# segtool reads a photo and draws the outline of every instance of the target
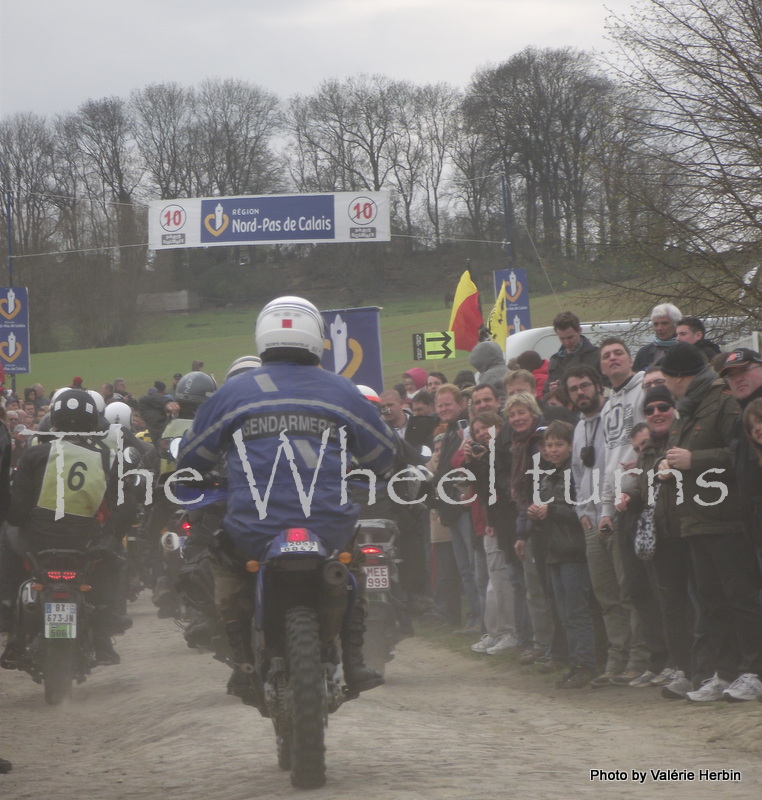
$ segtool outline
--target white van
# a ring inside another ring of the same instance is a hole
[[[598,347],[603,339],[612,336],[617,336],[625,341],[634,357],[640,347],[651,342],[654,335],[649,318],[581,323],[582,334]],[[520,331],[506,338],[505,358],[507,362],[528,350],[535,350],[544,359],[548,359],[560,349],[560,342],[552,326],[547,326]],[[759,352],[760,342],[758,331],[742,330],[739,334],[738,327],[741,320],[734,318],[708,318],[703,320],[707,331],[707,338],[719,344],[726,352],[738,347],[748,347]],[[732,328],[736,331],[728,336],[728,328]]]

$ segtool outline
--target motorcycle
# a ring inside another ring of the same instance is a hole
[[[236,663],[235,667],[248,678],[254,705],[264,717],[272,719],[276,740],[278,764],[281,769],[290,770],[291,784],[298,788],[317,788],[325,783],[325,731],[328,715],[337,711],[344,701],[359,696],[342,685],[341,660],[338,642],[345,618],[355,597],[356,583],[347,566],[351,559],[350,552],[328,552],[315,532],[305,528],[290,528],[273,538],[262,562],[248,560],[242,568],[253,574],[254,610],[251,627],[251,652],[253,660]],[[216,536],[217,554],[225,553]]]
[[[230,570],[250,579],[255,604],[250,630],[236,643],[227,628],[233,655],[228,663],[245,682],[250,693],[248,703],[273,722],[279,768],[290,771],[291,784],[298,788],[315,788],[325,784],[325,732],[329,714],[336,712],[343,703],[359,695],[343,685],[339,636],[356,594],[356,582],[347,567],[352,557],[350,552],[328,552],[317,532],[306,528],[289,528],[272,539],[262,560],[244,559],[223,531],[214,534],[210,548],[215,557]],[[193,504],[194,509],[222,500],[220,487],[209,497],[199,501],[198,489],[177,484],[176,497]]]
[[[217,503],[200,510],[182,510],[174,516],[170,526],[177,535],[181,560],[179,565],[173,572],[173,586],[179,598],[182,611],[182,621],[178,620],[186,642],[190,648],[211,649],[219,660],[224,660],[224,631],[215,607],[214,596],[214,581],[208,554],[212,533],[220,528],[225,507]]]
[[[398,527],[393,521],[385,519],[365,519],[359,521],[357,543],[364,556],[363,569],[365,573],[368,605],[363,650],[365,664],[383,674],[387,663],[394,659],[394,647],[402,639],[412,635],[411,625],[402,595],[398,566],[400,562],[397,553]]]
[[[92,588],[88,582],[88,574],[92,566],[109,554],[92,551],[50,549],[26,556],[31,576],[21,585],[15,609],[15,634],[18,657],[17,668],[27,672],[38,683],[44,684],[45,701],[53,706],[59,704],[71,694],[73,680],[82,683],[95,665],[92,624],[95,607],[89,600],[88,593]]]

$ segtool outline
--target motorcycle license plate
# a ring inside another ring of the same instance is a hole
[[[369,590],[381,590],[390,588],[389,570],[388,566],[363,566],[366,577],[366,588]]]
[[[77,608],[76,603],[53,603],[45,603],[45,638],[52,639],[75,639],[77,635]]]
[[[284,544],[280,545],[280,552],[283,553],[306,552],[318,552],[318,543],[313,541],[308,541],[306,542],[300,542]]]

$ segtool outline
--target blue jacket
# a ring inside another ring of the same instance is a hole
[[[239,549],[253,557],[261,557],[269,541],[286,527],[311,527],[330,549],[343,549],[350,541],[359,510],[349,498],[342,504],[342,430],[346,438],[346,472],[352,470],[351,457],[356,457],[359,467],[382,475],[394,466],[395,440],[374,406],[347,379],[316,367],[279,362],[246,372],[224,383],[198,410],[191,430],[184,435],[178,460],[178,469],[192,467],[204,472],[212,468],[223,454],[227,456],[228,501],[224,527]],[[302,485],[301,495],[298,486],[297,472]],[[260,500],[255,499],[252,480]]]

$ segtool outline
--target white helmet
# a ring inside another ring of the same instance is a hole
[[[116,401],[108,404],[103,412],[105,417],[110,424],[118,424],[127,428],[131,427],[132,408],[125,403],[120,401]]]
[[[358,383],[357,387],[358,391],[367,399],[371,402],[380,406],[381,402],[380,398],[377,392],[370,387],[366,385],[359,385]]]
[[[94,389],[89,389],[85,390],[92,398],[95,404],[98,413],[101,414],[105,411],[105,401],[102,395]]]
[[[257,320],[255,330],[255,340],[259,354],[265,354],[269,350],[280,348],[290,348],[305,351],[315,357],[319,361],[323,351],[325,335],[323,318],[318,310],[311,302],[298,297],[286,296],[275,299],[264,306]]]
[[[62,392],[66,391],[71,388],[67,386],[68,387],[62,387],[58,389],[51,395],[49,403],[51,407],[57,398]]]
[[[230,366],[225,379],[228,380],[246,371],[261,367],[261,359],[257,356],[243,356],[234,360]]]

